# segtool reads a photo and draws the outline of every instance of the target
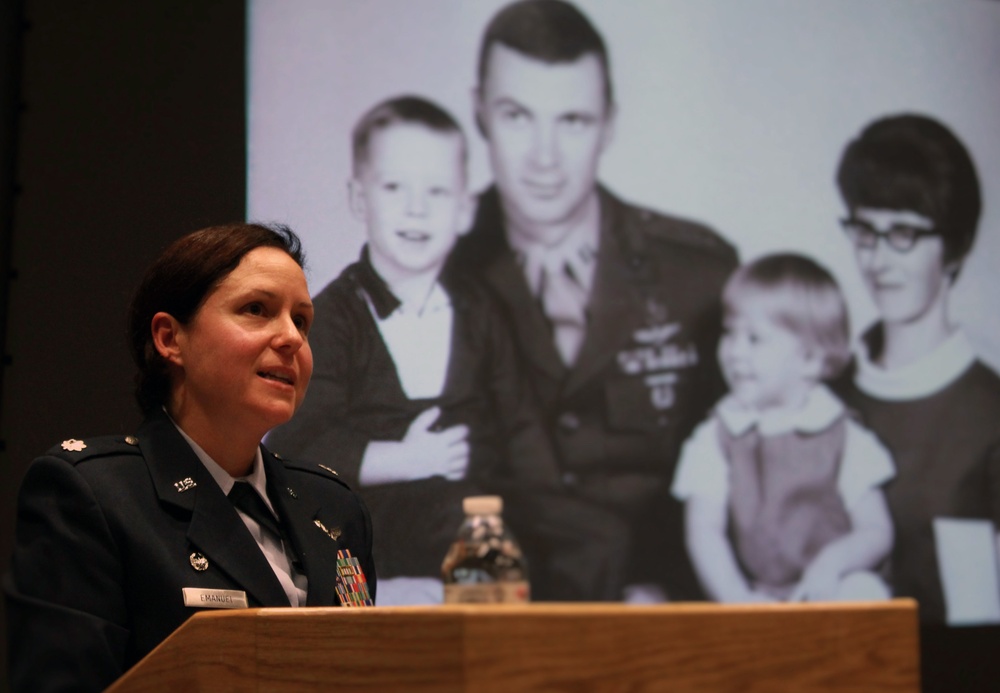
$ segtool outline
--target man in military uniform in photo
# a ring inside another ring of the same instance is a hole
[[[538,515],[517,528],[528,546],[537,540],[531,527],[554,523],[586,533],[588,526],[604,521],[625,525],[629,548],[622,571],[606,571],[599,561],[575,566],[583,583],[595,579],[590,570],[602,570],[616,583],[603,585],[605,598],[660,599],[697,598],[700,594],[683,547],[682,511],[667,493],[681,445],[723,390],[714,355],[720,323],[718,301],[722,285],[738,261],[733,247],[706,227],[626,204],[597,182],[598,162],[611,137],[615,114],[608,54],[601,36],[575,6],[556,0],[525,0],[504,7],[487,26],[480,49],[475,117],[488,147],[495,183],[480,196],[476,222],[452,254],[455,269],[478,275],[496,293],[507,312],[525,368],[539,400],[544,421],[556,444],[568,504],[537,504],[529,510]]]

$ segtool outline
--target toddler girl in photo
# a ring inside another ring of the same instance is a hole
[[[891,457],[872,434],[849,418],[842,404],[822,382],[837,377],[850,358],[847,308],[832,275],[810,259],[794,254],[771,255],[738,268],[723,290],[724,327],[718,350],[719,363],[730,390],[685,445],[671,491],[685,504],[686,544],[706,595],[719,602],[888,598],[889,590],[873,571],[892,549],[893,529],[881,487],[895,475]]]

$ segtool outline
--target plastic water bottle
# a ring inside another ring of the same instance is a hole
[[[499,496],[474,496],[463,499],[464,520],[444,560],[442,567],[445,603],[527,603],[530,592],[526,563],[518,543],[503,523],[502,516],[503,503]]]

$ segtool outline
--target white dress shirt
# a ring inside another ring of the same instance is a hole
[[[423,399],[439,397],[443,391],[450,359],[454,311],[449,296],[436,281],[422,306],[402,303],[384,319],[380,318],[370,298],[365,295],[369,308],[394,364],[403,390],[409,399]]]

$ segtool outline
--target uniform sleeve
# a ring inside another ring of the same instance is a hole
[[[724,502],[728,501],[729,489],[729,469],[718,441],[717,423],[713,417],[698,426],[692,435],[682,448],[680,459],[671,489],[672,495],[679,500],[685,501],[695,496],[712,498]]]
[[[54,456],[37,459],[29,468],[20,491],[17,510],[15,544],[10,573],[4,580],[8,628],[11,691],[103,690],[123,673],[129,636],[127,608],[124,595],[122,562],[103,512],[88,483],[73,465]]]
[[[848,419],[844,454],[838,478],[838,488],[845,505],[849,508],[870,489],[881,487],[895,476],[894,464],[890,453],[878,440],[874,434],[852,421]]]

